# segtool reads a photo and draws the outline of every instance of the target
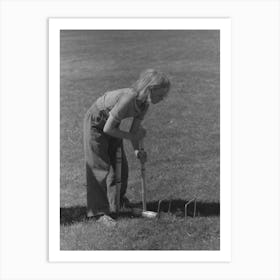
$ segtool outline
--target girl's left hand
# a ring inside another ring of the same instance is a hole
[[[146,151],[142,150],[136,150],[135,153],[136,157],[139,159],[142,164],[144,164],[147,160],[147,155]]]

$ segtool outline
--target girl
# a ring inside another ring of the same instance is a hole
[[[114,222],[108,214],[116,210],[115,163],[117,147],[121,147],[122,153],[121,188],[120,197],[121,205],[128,201],[125,195],[127,187],[128,173],[128,166],[127,161],[123,147],[123,139],[127,139],[131,141],[136,157],[142,162],[146,162],[146,152],[139,152],[139,141],[145,137],[146,132],[141,123],[149,107],[149,103],[156,104],[164,99],[170,88],[170,83],[166,75],[152,69],[149,69],[142,72],[138,80],[133,84],[131,88],[125,88],[107,92],[103,96],[99,97],[86,113],[84,121],[84,144],[86,167],[87,193],[87,217],[91,217],[108,222]],[[120,124],[123,119],[133,117],[132,124],[129,133],[120,129]]]

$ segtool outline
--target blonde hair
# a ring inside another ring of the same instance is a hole
[[[164,73],[157,71],[153,69],[148,69],[142,72],[141,73],[139,78],[132,86],[132,88],[138,93],[138,97],[140,97],[140,99],[147,99],[149,92],[145,90],[148,88],[152,89],[153,88],[165,88],[169,90],[170,88],[170,82],[166,75]],[[143,96],[139,96],[140,92],[142,92]],[[166,93],[167,94],[168,90]]]

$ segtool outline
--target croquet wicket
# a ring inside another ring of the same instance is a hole
[[[185,204],[185,219],[187,219],[188,210],[188,206],[193,202],[194,204],[193,217],[197,216],[196,215],[196,205],[197,201],[196,197],[194,197]]]

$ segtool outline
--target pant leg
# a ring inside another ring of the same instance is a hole
[[[112,138],[110,142],[109,149],[110,164],[110,168],[109,173],[107,177],[107,193],[109,201],[110,209],[110,211],[115,212],[116,210],[116,194],[117,196],[116,189],[117,191],[116,184],[116,152],[118,147],[121,147],[122,152],[121,181],[120,200],[122,200],[122,197],[125,195],[127,187],[128,175],[128,165],[127,160],[123,146],[123,141],[121,141],[117,139]]]
[[[106,214],[109,213],[109,205],[107,197],[106,188],[106,184],[103,183],[100,179],[95,176],[95,168],[87,164],[86,165],[86,169],[87,191],[87,210],[88,216],[94,216],[102,214]]]
[[[106,179],[109,172],[110,166],[110,160],[108,152],[109,142],[109,137],[101,131],[95,128],[91,127],[90,116],[86,116],[84,123],[84,147],[86,166],[87,194],[87,200],[88,216],[96,215],[101,214],[107,214],[109,211],[109,204],[107,196],[107,190]]]

